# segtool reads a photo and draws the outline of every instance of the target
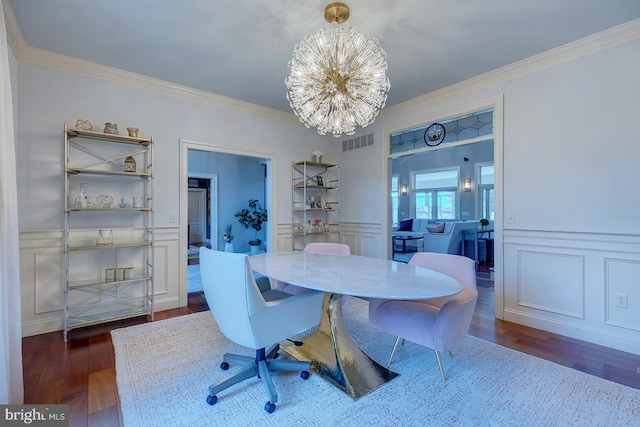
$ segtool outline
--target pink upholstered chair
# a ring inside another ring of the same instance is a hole
[[[310,253],[327,254],[333,254],[338,255],[347,256],[351,254],[349,246],[345,244],[339,243],[324,243],[321,242],[317,243],[310,243],[305,246],[304,252]]]
[[[471,259],[457,255],[423,252],[415,253],[409,263],[443,273],[458,280],[463,286],[463,290],[452,296],[429,300],[411,301],[371,299],[369,305],[369,319],[372,324],[387,332],[398,336],[387,364],[389,366],[401,340],[408,340],[435,350],[443,382],[447,380],[443,366],[440,353],[446,351],[452,356],[451,350],[460,345],[467,336],[477,299],[475,264]]]
[[[340,256],[347,256],[351,254],[349,245],[338,243],[326,243],[320,242],[318,243],[310,243],[305,246],[304,252],[308,253],[327,254],[334,254]],[[307,289],[284,282],[279,282],[277,287],[282,291],[295,295],[309,291]]]

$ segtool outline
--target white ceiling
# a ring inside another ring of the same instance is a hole
[[[27,45],[291,113],[285,94],[284,80],[288,74],[287,63],[291,58],[293,48],[306,33],[313,33],[324,24],[323,11],[329,0],[66,0],[9,0]],[[386,0],[349,0],[350,24],[375,36],[388,56],[388,75],[391,85],[387,106],[403,102],[640,17],[640,0]]]

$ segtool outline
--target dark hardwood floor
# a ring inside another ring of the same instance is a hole
[[[68,343],[64,344],[62,331],[23,338],[23,354],[25,403],[52,404],[70,404],[70,426],[121,426],[115,378],[115,363],[109,330],[146,322],[145,318],[137,318],[70,331]],[[478,274],[479,296],[470,334],[480,338],[623,384],[640,389],[640,355],[634,355],[527,327],[494,319],[493,288],[489,287],[491,279],[490,272],[481,268]],[[180,316],[209,309],[201,292],[189,294],[188,307],[155,313],[156,320]]]

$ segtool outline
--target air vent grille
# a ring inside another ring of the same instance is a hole
[[[374,134],[370,132],[370,134],[352,138],[342,141],[342,151],[344,152],[366,147],[374,145]]]

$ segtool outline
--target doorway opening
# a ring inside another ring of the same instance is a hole
[[[180,224],[180,276],[179,295],[181,306],[186,305],[188,292],[194,291],[198,292],[201,288],[201,284],[190,283],[199,280],[199,248],[203,245],[215,250],[223,250],[225,245],[223,238],[225,228],[231,224],[235,238],[233,240],[234,252],[249,252],[248,242],[255,237],[253,231],[245,229],[234,215],[248,204],[249,199],[258,199],[269,213],[269,219],[276,218],[272,201],[273,190],[271,173],[274,156],[268,154],[239,150],[182,140],[181,145]],[[263,241],[265,250],[271,246],[272,221],[268,221],[260,236]]]
[[[188,180],[188,209],[187,213],[188,263],[190,265],[199,263],[199,247],[204,246],[210,248],[217,249],[217,243],[218,237],[217,233],[218,227],[217,210],[218,202],[217,185],[218,177],[216,174],[204,173],[189,173]]]
[[[495,318],[503,318],[502,226],[503,114],[503,104],[502,95],[445,112],[431,120],[418,122],[390,131],[388,135],[387,173],[389,185],[388,219],[390,256],[396,257],[393,235],[401,228],[409,227],[408,234],[415,232],[421,237],[412,249],[416,251],[425,250],[425,233],[439,231],[442,223],[455,222],[448,225],[449,235],[439,239],[430,239],[427,250],[464,255],[476,260],[478,267],[477,282],[479,289],[490,291],[487,298],[493,300]],[[479,235],[472,241],[468,242],[462,231],[481,219],[489,219],[491,234]],[[429,130],[437,125],[446,130],[432,141]],[[435,240],[450,243],[440,250],[433,249]],[[407,262],[413,254],[407,253],[401,261]],[[452,233],[459,228],[460,233]]]

